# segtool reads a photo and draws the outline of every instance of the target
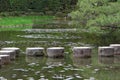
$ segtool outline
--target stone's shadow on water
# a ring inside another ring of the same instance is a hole
[[[114,57],[98,57],[99,61],[99,63],[106,64],[106,65],[109,64],[114,64]]]
[[[91,58],[83,58],[73,57],[72,61],[73,59],[73,65],[77,67],[88,66],[86,65],[91,65],[91,62],[92,64]]]
[[[25,58],[27,59],[25,59],[27,63],[39,63],[44,64],[46,62],[46,58],[44,57],[38,57],[26,56]]]
[[[65,62],[65,59],[63,58],[47,58],[46,65],[51,66],[63,66]]]

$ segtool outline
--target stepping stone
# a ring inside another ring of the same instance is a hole
[[[84,58],[91,57],[92,49],[91,47],[74,47],[73,50],[73,56],[75,57],[79,57]]]
[[[112,47],[106,46],[102,46],[104,47],[99,47],[98,50],[98,55],[100,56],[109,57],[114,56],[114,48]]]
[[[10,56],[8,55],[0,55],[1,60],[1,64],[9,64],[10,62]]]
[[[112,44],[109,46],[114,48],[114,54],[116,55],[120,55],[120,44]]]
[[[43,56],[44,54],[44,48],[40,47],[29,47],[31,48],[26,48],[26,55],[31,56]]]
[[[11,60],[14,60],[16,56],[15,55],[15,51],[10,50],[10,51],[1,50],[0,53],[0,55],[9,55]]]
[[[18,57],[19,57],[20,52],[20,48],[14,47],[4,47],[6,48],[2,48],[2,50],[12,50],[13,51],[14,50],[17,58]]]
[[[56,57],[54,58],[60,57],[64,57],[64,47],[49,47],[51,48],[47,48],[47,56],[50,57]]]

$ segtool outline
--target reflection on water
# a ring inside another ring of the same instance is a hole
[[[120,64],[120,55],[116,55],[114,59],[114,63],[116,63]]]
[[[114,57],[99,57],[99,62],[103,64],[114,64]]]
[[[81,58],[73,57],[73,62],[74,66],[78,67],[87,66],[85,65],[90,65],[91,63],[91,58]]]
[[[26,56],[25,59],[26,57],[26,62],[29,63],[45,63],[46,61],[47,60],[43,57],[38,57]]]
[[[62,66],[65,62],[64,58],[47,58],[46,65],[51,66],[49,65],[54,66]]]

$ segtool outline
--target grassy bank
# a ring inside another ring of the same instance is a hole
[[[22,30],[28,28],[32,28],[33,21],[37,19],[40,20],[44,20],[48,19],[46,20],[50,19],[48,20],[55,18],[52,16],[19,16],[15,17],[4,17],[0,18],[0,31],[9,30]]]

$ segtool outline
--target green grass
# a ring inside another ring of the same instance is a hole
[[[20,30],[28,28],[32,28],[33,20],[37,20],[35,19],[40,20],[49,20],[55,18],[52,16],[20,16],[18,17],[4,17],[0,18],[0,31],[7,30]],[[19,28],[19,25],[30,25],[28,26],[20,26]],[[18,27],[15,27],[16,26]]]

